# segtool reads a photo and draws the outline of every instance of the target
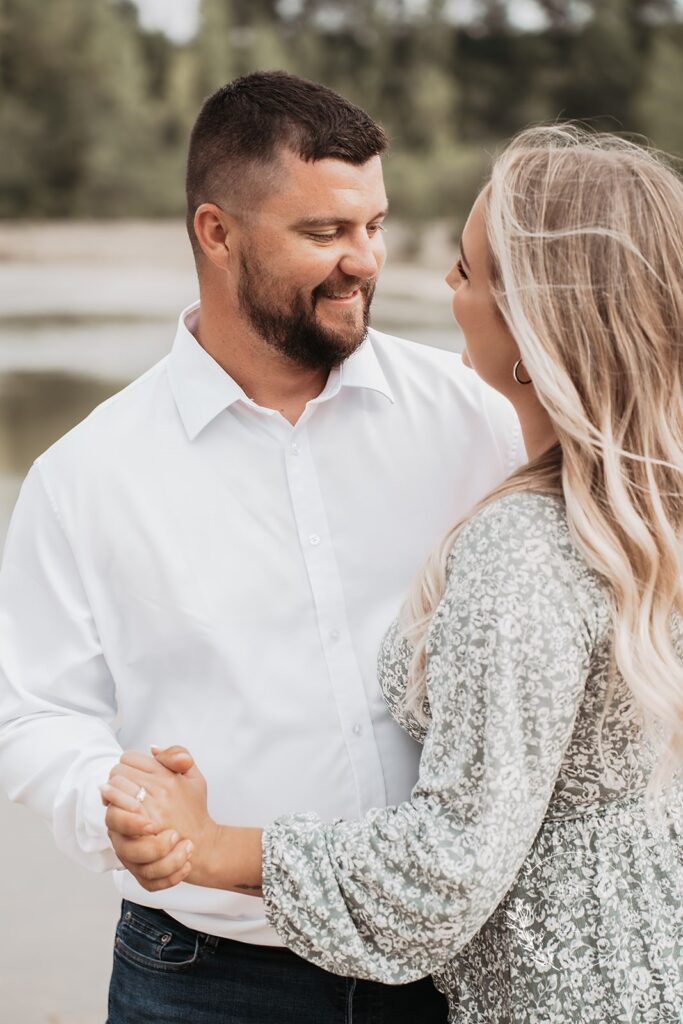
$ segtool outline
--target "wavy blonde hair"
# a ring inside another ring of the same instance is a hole
[[[518,346],[538,396],[552,420],[559,444],[514,474],[474,510],[507,493],[526,490],[563,495],[573,539],[586,562],[609,586],[614,626],[613,663],[630,688],[649,735],[656,738],[659,754],[649,786],[650,798],[664,789],[683,762],[683,666],[676,653],[670,625],[673,611],[683,612],[683,182],[662,156],[615,136],[564,125],[527,129],[514,138],[495,162],[482,197],[492,268],[492,297]],[[415,647],[406,695],[407,709],[419,720],[426,722],[425,642],[430,619],[446,588],[446,560],[463,522],[450,530],[418,578],[401,614],[402,630]]]

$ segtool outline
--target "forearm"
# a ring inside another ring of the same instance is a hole
[[[28,807],[50,824],[58,846],[65,854],[91,871],[111,870],[119,866],[109,841],[98,787],[107,780],[110,769],[118,760],[122,750],[110,730],[105,725],[82,716],[34,715],[0,727],[0,779],[9,798]]]
[[[266,918],[288,948],[323,969],[391,984],[404,984],[434,972],[461,947],[462,918],[453,897],[452,881],[432,862],[431,849],[446,850],[440,828],[433,838],[429,816],[419,817],[408,805],[374,810],[359,821],[326,823],[311,814],[279,818],[265,833],[263,841],[263,890]]]
[[[259,828],[245,828],[215,825],[206,842],[206,851],[198,855],[196,864],[188,880],[192,883],[258,897],[262,896],[262,840],[263,830]]]

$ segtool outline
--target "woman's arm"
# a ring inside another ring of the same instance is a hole
[[[594,640],[594,606],[578,582],[580,571],[561,504],[538,496],[514,495],[491,505],[470,522],[458,539],[451,556],[448,588],[431,624],[428,640],[428,689],[433,719],[425,740],[418,782],[408,803],[372,811],[360,821],[325,824],[312,815],[282,818],[264,832],[263,890],[268,919],[291,950],[328,970],[400,984],[439,970],[471,940],[510,889],[542,825],[583,696]]]
[[[448,588],[431,624],[428,646],[428,686],[433,719],[425,741],[419,779],[408,803],[372,811],[360,821],[325,823],[312,815],[282,817],[262,835],[256,830],[221,829],[206,862],[208,883],[241,891],[262,884],[268,918],[289,948],[327,970],[394,983],[406,982],[437,970],[463,947],[486,921],[512,884],[542,823],[581,700],[592,648],[591,626],[571,562],[575,557],[561,508],[553,501],[516,496],[490,506],[462,532],[452,553]],[[257,866],[263,842],[263,878]]]
[[[103,801],[108,807],[106,819],[118,857],[148,891],[158,891],[183,881],[198,885],[229,890],[261,897],[262,873],[262,829],[218,825],[208,813],[206,782],[189,752],[183,747],[172,747],[162,751],[154,748],[154,757],[127,751],[109,775],[109,783],[101,788]],[[137,841],[141,837],[177,832],[177,843],[160,859],[139,860],[146,857],[144,846]]]

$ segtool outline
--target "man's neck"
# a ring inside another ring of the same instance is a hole
[[[272,348],[239,318],[222,315],[218,316],[201,306],[196,334],[197,341],[243,390],[251,400],[262,407],[276,410],[293,425],[298,421],[308,402],[319,395],[325,387],[328,374],[327,370],[314,370],[301,367]]]

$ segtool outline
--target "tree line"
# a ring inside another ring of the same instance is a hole
[[[670,153],[683,154],[683,25],[677,0],[536,0],[543,22],[531,31],[515,23],[514,0],[482,0],[468,7],[468,19],[455,19],[456,0],[202,0],[197,36],[181,46],[158,32],[142,31],[134,3],[121,0],[0,0],[0,217],[93,217],[178,215],[183,210],[183,170],[188,133],[202,99],[225,81],[255,69],[282,68],[328,84],[362,105],[387,127],[393,149],[385,167],[393,206],[404,219],[463,214],[497,143],[527,124],[564,118],[588,120],[597,127],[639,134]]]

